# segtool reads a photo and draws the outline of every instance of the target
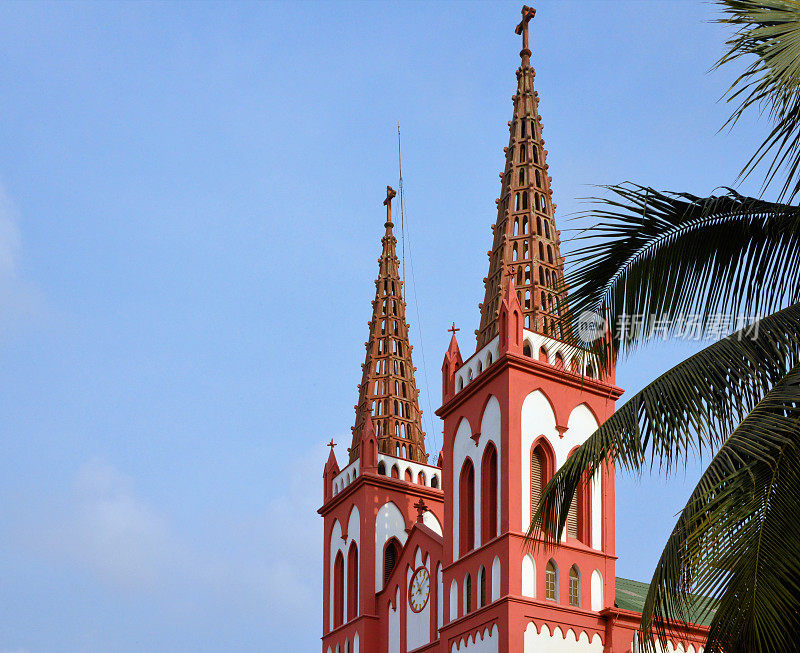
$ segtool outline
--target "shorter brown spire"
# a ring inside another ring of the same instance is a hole
[[[420,462],[427,461],[412,358],[402,291],[402,282],[399,272],[399,260],[396,254],[396,239],[393,233],[392,210],[391,202],[397,193],[387,185],[385,234],[383,238],[372,318],[369,323],[370,333],[366,346],[366,357],[360,386],[350,458],[351,462],[358,458],[362,429],[368,416],[371,417],[380,452],[403,457]]]

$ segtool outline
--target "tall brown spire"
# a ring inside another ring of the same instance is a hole
[[[513,98],[514,109],[510,127],[510,140],[506,152],[505,171],[500,175],[502,179],[497,219],[493,228],[493,245],[489,255],[489,275],[484,279],[485,295],[481,308],[480,327],[476,332],[479,349],[498,334],[497,322],[502,294],[509,282],[505,272],[511,264],[515,269],[515,284],[523,311],[525,328],[557,338],[563,336],[557,318],[566,308],[566,291],[563,280],[563,260],[560,254],[559,232],[555,227],[551,185],[542,135],[541,117],[538,113],[538,96],[533,87],[535,72],[530,64],[531,51],[528,47],[528,24],[535,14],[534,8],[523,6],[522,19],[515,32],[522,35],[521,64],[517,71],[517,91]]]
[[[382,252],[380,257],[372,319],[369,323],[370,333],[366,346],[366,357],[359,394],[350,458],[351,463],[357,458],[362,428],[369,413],[371,416],[380,452],[404,457],[419,462],[427,461],[416,386],[408,333],[409,327],[405,318],[405,304],[402,297],[402,283],[399,272],[399,260],[396,254],[396,239],[393,233],[391,202],[397,193],[387,185],[385,234],[382,239]]]

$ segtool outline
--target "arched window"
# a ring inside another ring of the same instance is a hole
[[[413,478],[411,470],[407,468],[405,471],[404,476],[404,480],[408,482],[413,482]]]
[[[545,237],[549,239],[550,238],[550,234],[549,225],[547,220],[544,221]]]
[[[544,442],[540,442],[531,452],[530,477],[530,500],[531,518],[535,514],[544,486],[553,472],[551,468],[550,459],[546,450]]]
[[[349,621],[353,619],[358,615],[358,551],[356,543],[354,541],[350,547],[348,555],[347,584],[347,620]]]
[[[481,469],[481,500],[482,544],[486,543],[497,535],[497,512],[498,482],[498,465],[496,447],[489,442],[484,453]]]
[[[533,160],[534,162],[538,164],[539,160],[538,153],[538,148],[534,145],[532,150]],[[532,131],[533,133],[533,129],[532,127]]]
[[[457,384],[457,391],[461,391],[463,388],[463,377],[459,377]]]
[[[391,477],[395,479],[399,479],[399,469],[397,465],[395,463],[391,469]],[[399,449],[399,444],[398,447]]]
[[[482,361],[479,360],[477,364],[477,374],[480,374],[483,370],[483,365]]]
[[[419,471],[417,479],[417,483],[421,485],[425,485],[426,483],[425,475],[423,471]]]
[[[523,355],[525,356],[532,357],[532,352],[531,347],[529,342],[525,341],[523,347]]]
[[[462,467],[459,485],[459,550],[462,555],[472,549],[474,545],[474,472],[473,465],[470,459],[466,459]]]
[[[525,181],[525,173],[524,175],[525,169],[520,167],[519,171],[518,180],[518,184],[520,185],[524,185]]]
[[[548,355],[547,350],[543,347],[541,347],[539,351],[539,361],[542,362],[547,363],[548,361]]]
[[[334,564],[334,601],[333,605],[334,611],[334,618],[333,620],[334,628],[341,626],[344,618],[344,557],[340,550],[336,556]]]
[[[552,264],[553,262],[553,252],[552,248],[549,244],[547,248],[548,254],[548,262]]]
[[[386,584],[399,558],[400,548],[399,542],[395,538],[391,538],[387,543],[384,550],[384,569],[383,567],[384,587]]]
[[[479,588],[478,589],[478,608],[484,607],[487,603],[486,586],[486,570],[482,565],[479,570],[478,577]]]
[[[525,191],[523,191],[522,196],[522,206],[523,210],[528,209],[528,193]],[[525,230],[524,233],[528,233]]]
[[[488,367],[492,364],[493,360],[492,354],[490,351],[487,356],[486,363],[486,367]]]
[[[384,462],[380,460],[377,470],[379,475],[386,475],[386,467]]]
[[[544,248],[542,243],[540,241],[539,243],[539,259],[542,261],[546,260],[545,259]]]
[[[519,211],[521,208],[521,197],[520,193],[516,193],[515,200],[515,211]]]
[[[577,568],[574,564],[570,569],[569,574],[569,604],[573,606],[580,606],[580,576]]]
[[[561,368],[565,367],[564,366],[564,360],[563,355],[559,352],[557,352],[555,358],[555,366]]]
[[[558,601],[558,575],[557,568],[552,559],[547,564],[545,572],[545,597],[547,600]]]
[[[464,598],[465,614],[469,614],[472,610],[472,587],[471,578],[470,574],[467,574],[465,579],[464,588]]]
[[[537,168],[535,172],[536,184],[537,186],[541,187],[541,178],[540,173],[538,169]]]
[[[429,485],[433,488],[438,489],[439,483],[438,478],[435,474],[431,479],[431,485]]]

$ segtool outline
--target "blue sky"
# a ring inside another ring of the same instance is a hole
[[[440,368],[451,320],[461,327],[461,350],[473,348],[483,285],[518,58],[518,3],[3,3],[0,9],[0,465],[0,653],[195,651],[318,650],[321,615],[321,473],[330,437],[346,444],[352,424],[382,228],[384,187],[397,182],[396,123],[402,123],[407,220],[414,273],[407,298],[430,452],[441,447],[438,407]],[[580,224],[567,221],[596,184],[630,181],[702,194],[733,181],[767,127],[749,115],[733,132],[718,132],[730,110],[718,100],[738,71],[707,72],[724,48],[713,4],[689,2],[538,2],[531,39],[561,237]],[[617,485],[618,575],[646,581],[698,470],[694,464],[675,478],[620,478]],[[644,349],[619,367],[618,384],[632,392],[697,348],[688,344],[667,344]]]

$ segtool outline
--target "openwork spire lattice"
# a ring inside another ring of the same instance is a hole
[[[522,35],[521,64],[517,71],[517,91],[513,98],[514,109],[510,127],[510,137],[502,179],[496,224],[492,227],[494,236],[492,249],[489,253],[489,274],[484,280],[486,297],[480,306],[481,314],[480,328],[476,331],[478,349],[490,342],[498,334],[498,319],[501,297],[508,284],[507,269],[513,265],[515,272],[515,282],[526,328],[557,338],[563,336],[558,318],[566,309],[566,297],[559,234],[555,226],[551,184],[542,135],[542,124],[538,109],[538,96],[533,87],[535,72],[530,63],[531,52],[528,46],[528,24],[536,11],[526,5],[522,11],[523,17],[515,32]]]
[[[412,351],[408,336],[409,328],[405,318],[405,305],[402,295],[402,282],[399,271],[399,260],[396,254],[396,239],[393,233],[391,202],[397,193],[387,186],[385,233],[383,237],[372,317],[369,323],[370,333],[366,346],[366,357],[359,392],[350,458],[352,462],[357,458],[361,431],[367,415],[371,413],[380,452],[403,457],[420,462],[427,462],[418,399],[418,392],[415,381]]]

